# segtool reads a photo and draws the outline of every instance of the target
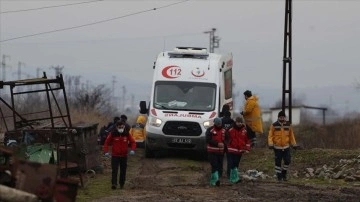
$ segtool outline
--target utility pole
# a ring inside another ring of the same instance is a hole
[[[86,90],[89,91],[90,89],[90,81],[88,80],[86,80]]]
[[[6,81],[6,68],[9,67],[11,67],[6,64],[6,58],[9,58],[10,60],[10,56],[3,54],[2,57],[2,64],[1,62],[2,66],[2,80],[5,81]]]
[[[116,76],[112,76],[112,93],[114,97],[115,91],[115,83],[117,83]]]
[[[135,98],[134,94],[131,94],[131,110],[135,105]]]
[[[59,67],[61,66],[55,66],[57,67],[52,66],[51,68],[55,70],[55,77],[61,74],[62,74],[62,70],[64,67],[65,66]]]
[[[44,69],[38,67],[37,69],[36,67],[36,77],[39,78],[40,76],[40,71]]]
[[[73,84],[72,86],[73,82],[73,78],[74,78],[73,76],[65,75],[65,82],[67,89],[68,98],[70,99],[72,98],[73,90]]]
[[[123,93],[122,98],[122,111],[126,110],[125,109],[126,94],[126,86],[122,86]]]
[[[283,68],[283,72],[282,93],[282,109],[285,113],[285,108],[288,107],[289,111],[288,117],[289,122],[292,123],[292,0],[284,0],[286,1],[285,6],[285,18],[284,37]],[[288,105],[287,107],[286,104],[286,94],[288,94]],[[288,85],[286,85],[286,81],[288,81]],[[288,75],[287,72],[287,68],[288,70]]]
[[[220,39],[217,35],[216,37],[215,34],[216,28],[212,28],[212,30],[203,32],[206,34],[209,34],[210,37],[209,38],[210,43],[209,46],[209,51],[210,53],[214,53],[214,49],[217,48],[219,48],[219,43]]]
[[[112,96],[111,94],[112,101],[112,105],[118,107],[118,102],[115,95],[115,84],[117,83],[116,76],[112,76],[112,87],[111,92]]]
[[[77,94],[79,89],[80,81],[80,77],[82,76],[75,76],[75,82],[74,80],[75,86],[75,94]]]
[[[21,70],[21,66],[26,64],[24,63],[19,61],[18,63],[18,67],[17,76],[18,78],[16,79],[21,80],[21,74],[22,74]]]

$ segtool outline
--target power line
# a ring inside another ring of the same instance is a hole
[[[68,6],[76,5],[80,4],[95,3],[93,2],[105,1],[103,0],[94,0],[90,1],[82,2],[67,4],[58,5],[52,6],[48,6],[36,8],[25,9],[19,10],[6,11],[0,12],[0,14],[6,14],[10,13],[23,12],[37,10],[52,8]]]
[[[59,29],[43,32],[27,35],[11,38],[5,39],[0,41],[0,42],[4,42],[18,39],[30,37],[52,33],[57,32],[69,30],[93,25],[107,22],[123,18],[127,17],[144,13],[157,10],[179,4],[186,2],[191,0],[185,0],[183,1],[182,1],[166,5],[150,9],[140,11],[125,15],[113,18],[103,20],[81,25],[65,28]]]
[[[75,43],[94,42],[101,42],[112,41],[131,40],[144,40],[160,38],[169,38],[182,37],[199,35],[203,35],[203,32],[199,32],[201,31],[197,32],[193,32],[178,34],[161,35],[143,36],[131,37],[111,38],[102,38],[94,39],[74,40],[63,40],[47,42],[42,41],[42,42],[21,42],[18,44],[35,44],[54,43],[70,43],[68,42]]]

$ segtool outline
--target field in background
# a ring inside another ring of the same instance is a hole
[[[294,132],[297,143],[304,149],[316,148],[331,149],[356,149],[360,148],[360,119],[354,119],[350,120],[344,120],[330,124],[324,125],[326,126],[315,124],[306,124],[294,126]],[[264,128],[264,135],[258,136],[259,142],[259,147],[267,147],[267,140],[269,125],[265,125]]]
[[[342,121],[326,125],[325,126],[316,124],[307,124],[296,126],[294,126],[294,131],[297,142],[302,148],[307,149],[313,148],[334,149],[356,149],[360,148],[360,119],[354,119],[350,120],[342,120]],[[113,117],[105,117],[93,112],[85,114],[77,111],[73,111],[71,115],[72,115],[72,123],[99,123],[98,131],[103,126],[107,124],[112,121]],[[267,148],[267,138],[269,127],[269,125],[264,125],[264,135],[258,136],[259,142],[258,148]],[[135,123],[136,117],[130,116],[128,118],[128,123],[131,125]]]
[[[360,117],[355,119],[346,119],[330,124],[325,125],[325,126],[317,124],[305,124],[294,126],[294,130],[297,143],[301,146],[306,149],[312,148],[341,149],[356,149],[360,147]],[[112,116],[105,116],[98,113],[94,111],[88,111],[85,113],[77,110],[71,109],[71,116],[73,124],[89,123],[98,123],[98,132],[101,127],[108,125],[109,122],[112,122],[113,118]],[[267,148],[267,138],[269,127],[268,123],[264,127],[264,135],[258,136],[259,141],[258,148]],[[136,119],[136,115],[130,114],[128,117],[128,123],[131,125],[135,123]],[[5,132],[5,128],[2,123],[0,123],[1,127],[1,132]],[[7,126],[12,128],[11,124]],[[121,114],[116,115],[120,116]]]

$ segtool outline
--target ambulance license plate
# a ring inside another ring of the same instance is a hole
[[[172,141],[172,143],[187,144],[191,144],[192,143],[191,139],[187,138],[173,138]]]

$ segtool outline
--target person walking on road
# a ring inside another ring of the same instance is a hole
[[[103,150],[105,154],[104,155],[109,158],[111,157],[111,162],[112,174],[111,181],[112,185],[111,188],[115,190],[117,186],[117,182],[118,170],[120,166],[120,177],[119,179],[120,189],[123,189],[125,183],[126,177],[127,164],[128,152],[129,143],[132,150],[128,153],[131,155],[135,155],[136,143],[132,136],[128,134],[130,129],[127,125],[122,119],[115,124],[116,130],[111,131],[104,144]],[[112,152],[110,156],[109,152],[109,147],[110,143],[112,146]]]
[[[220,177],[222,173],[223,163],[224,154],[224,150],[225,144],[224,146],[225,136],[225,130],[222,126],[222,122],[221,118],[215,118],[214,121],[214,125],[208,128],[206,132],[206,138],[208,157],[211,167],[211,172],[210,185],[213,186],[220,186]]]
[[[235,122],[235,123],[232,128],[231,128],[227,131],[225,136],[225,140],[227,147],[227,151],[228,173],[228,177],[229,181],[233,184],[237,183],[241,181],[238,174],[238,170],[241,158],[243,153],[248,153],[250,150],[250,141],[247,136],[247,133],[245,125],[243,119],[240,117],[236,117]]]
[[[290,122],[286,121],[286,116],[284,111],[280,111],[278,114],[278,120],[271,125],[268,136],[268,143],[269,149],[274,149],[275,161],[275,170],[277,177],[277,181],[287,181],[287,171],[291,162],[290,145],[295,149],[299,148],[296,144],[296,142],[292,127]],[[281,164],[283,160],[283,165]]]
[[[222,119],[222,124],[223,128],[227,131],[235,124],[234,120],[231,117],[231,112],[227,110],[224,110]],[[229,179],[230,175],[230,166],[229,161],[227,161],[227,176]],[[226,154],[228,160],[228,158],[227,148],[225,144],[225,151],[224,151]],[[225,105],[223,106],[227,106],[229,105]],[[224,107],[222,108],[224,109]]]

